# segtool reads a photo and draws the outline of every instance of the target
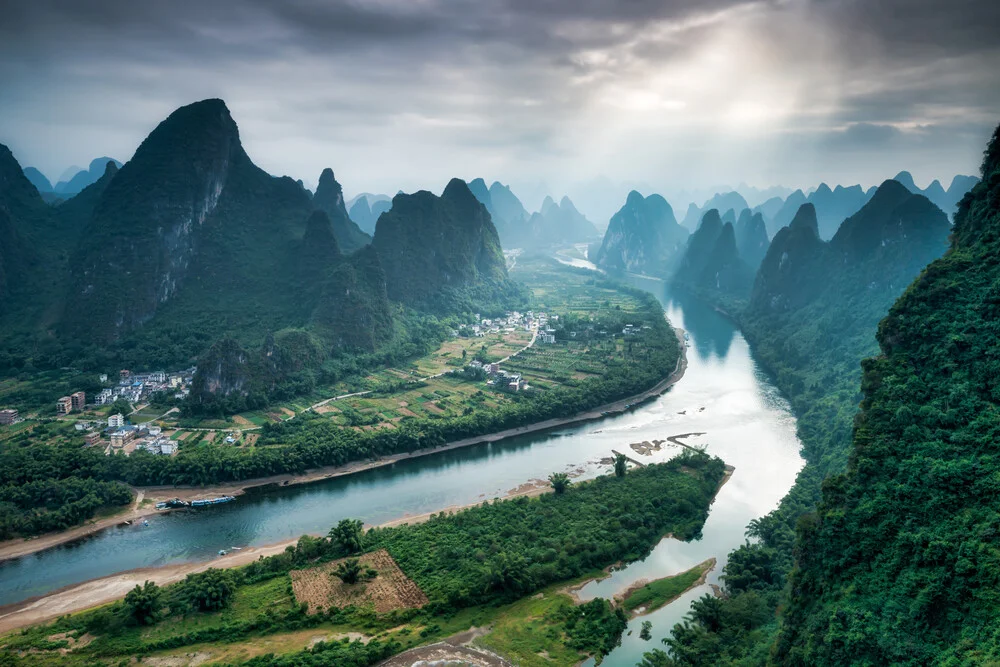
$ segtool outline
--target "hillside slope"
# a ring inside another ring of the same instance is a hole
[[[1000,659],[998,587],[1000,583],[1000,554],[996,540],[1000,502],[996,486],[1000,465],[995,449],[1000,414],[997,410],[1000,388],[995,344],[1000,322],[1000,128],[996,129],[982,166],[983,179],[959,205],[950,251],[928,267],[897,302],[878,328],[879,355],[864,362],[863,399],[853,436],[853,450],[847,473],[827,482],[819,512],[802,526],[791,602],[775,656],[780,663],[800,665],[891,664],[989,664]]]

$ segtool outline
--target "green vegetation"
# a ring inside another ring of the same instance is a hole
[[[699,452],[687,451],[672,461],[631,471],[623,478],[611,476],[573,485],[564,494],[489,502],[452,514],[439,514],[424,523],[360,532],[355,521],[343,522],[330,531],[333,539],[305,537],[282,553],[231,571],[210,570],[161,589],[151,584],[139,588],[125,601],[73,615],[1,638],[0,645],[11,665],[113,665],[125,657],[196,650],[222,651],[309,628],[321,633],[361,632],[371,642],[327,641],[305,650],[306,636],[282,654],[239,659],[246,665],[318,665],[331,658],[339,664],[368,666],[411,646],[434,641],[455,632],[495,624],[496,634],[481,639],[484,645],[508,649],[526,664],[540,664],[527,657],[535,646],[572,665],[588,654],[603,655],[616,644],[626,623],[622,612],[599,599],[577,607],[551,587],[575,581],[613,563],[644,557],[667,532],[689,539],[697,537],[724,472],[724,463]],[[386,548],[404,574],[415,582],[431,601],[420,609],[402,608],[379,614],[369,607],[332,608],[312,615],[293,596],[289,572],[337,559],[356,546],[361,553]],[[75,648],[67,638],[75,640],[86,635],[95,639]],[[535,610],[542,618],[522,615],[524,609]]]
[[[553,490],[557,494],[563,494],[572,482],[571,481],[566,473],[553,473],[548,478]]]
[[[714,563],[707,561],[679,574],[658,579],[630,592],[622,601],[621,605],[624,610],[630,612],[643,608],[643,613],[649,613],[663,606],[686,591],[708,571]]]
[[[594,251],[592,259],[596,264],[611,270],[639,272],[665,276],[671,275],[682,255],[688,232],[678,224],[670,205],[662,196],[655,194],[645,197],[633,190],[628,194],[625,204],[611,219],[602,242]]]
[[[980,182],[962,201],[956,216],[950,252],[929,266],[896,303],[877,330],[881,354],[864,362],[863,399],[853,435],[854,450],[846,472],[825,482],[819,511],[800,524],[798,567],[790,580],[795,589],[776,648],[776,657],[791,664],[990,664],[1000,659],[1000,647],[995,630],[998,624],[996,527],[999,506],[995,485],[1000,464],[995,454],[997,386],[996,337],[1000,327],[1000,274],[995,259],[1000,246],[1000,127],[987,148]]]
[[[661,652],[647,655],[654,665],[761,664],[765,661],[779,629],[778,608],[789,600],[787,584],[795,563],[796,523],[816,508],[826,479],[844,472],[850,455],[858,402],[862,360],[879,352],[875,337],[879,322],[908,283],[945,250],[950,227],[944,214],[922,197],[913,195],[893,180],[885,182],[861,211],[846,220],[830,243],[820,240],[814,207],[804,204],[790,225],[777,233],[759,270],[749,301],[705,291],[698,292],[738,319],[758,358],[793,405],[806,463],[791,490],[776,510],[747,526],[748,543],[731,553],[723,575],[726,599],[703,598],[664,641],[671,647],[671,655]],[[878,659],[869,664],[886,664]]]

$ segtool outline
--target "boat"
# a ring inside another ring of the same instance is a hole
[[[242,547],[233,546],[229,548],[232,550],[237,551],[243,550],[242,549]]]
[[[219,550],[218,553],[218,555],[222,556],[226,556],[227,555],[227,551],[225,550]]]
[[[156,509],[170,509],[184,507],[188,507],[189,503],[183,500],[176,498],[161,502],[160,502],[155,505]]]
[[[222,504],[235,500],[235,496],[222,496],[217,498],[193,500],[190,504],[191,507],[201,507]]]

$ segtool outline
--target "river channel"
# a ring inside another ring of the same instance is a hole
[[[684,377],[663,395],[625,414],[551,431],[431,455],[320,482],[242,496],[229,505],[151,516],[147,525],[117,527],[76,542],[0,564],[0,605],[13,603],[83,581],[131,569],[214,559],[218,550],[282,542],[306,533],[323,534],[341,518],[354,517],[371,524],[489,499],[555,472],[566,472],[584,480],[610,471],[605,461],[615,449],[648,463],[669,458],[679,450],[667,443],[647,457],[636,454],[628,445],[686,433],[704,433],[684,440],[687,444],[702,446],[736,468],[734,474],[717,495],[699,540],[686,543],[671,539],[662,540],[649,557],[581,590],[581,597],[610,596],[634,582],[679,573],[712,556],[719,562],[705,583],[659,611],[632,621],[621,646],[603,661],[607,667],[634,666],[646,649],[663,646],[658,642],[684,616],[692,600],[710,591],[708,583],[717,583],[729,552],[743,542],[746,523],[773,510],[790,488],[802,464],[791,409],[754,360],[747,343],[735,325],[698,300],[672,293],[663,282],[631,277],[632,282],[660,298],[673,325],[683,327],[689,334],[688,367]],[[654,641],[646,642],[638,638],[641,620],[652,621]]]

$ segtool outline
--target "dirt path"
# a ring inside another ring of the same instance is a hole
[[[385,456],[376,460],[357,461],[339,466],[329,466],[299,475],[284,474],[204,487],[183,487],[161,486],[137,489],[155,503],[174,498],[188,500],[226,495],[238,496],[250,489],[272,486],[277,487],[311,483],[393,464],[402,460],[415,458],[484,443],[495,442],[517,436],[546,431],[622,413],[631,406],[661,394],[683,377],[687,367],[687,358],[682,329],[674,328],[681,345],[681,353],[674,370],[667,378],[645,392],[568,417],[552,419],[528,425],[459,440],[438,447]],[[17,539],[0,542],[0,561],[16,558],[74,541],[129,520],[133,520],[160,512],[151,505],[145,508],[122,513],[62,532],[29,539]]]

